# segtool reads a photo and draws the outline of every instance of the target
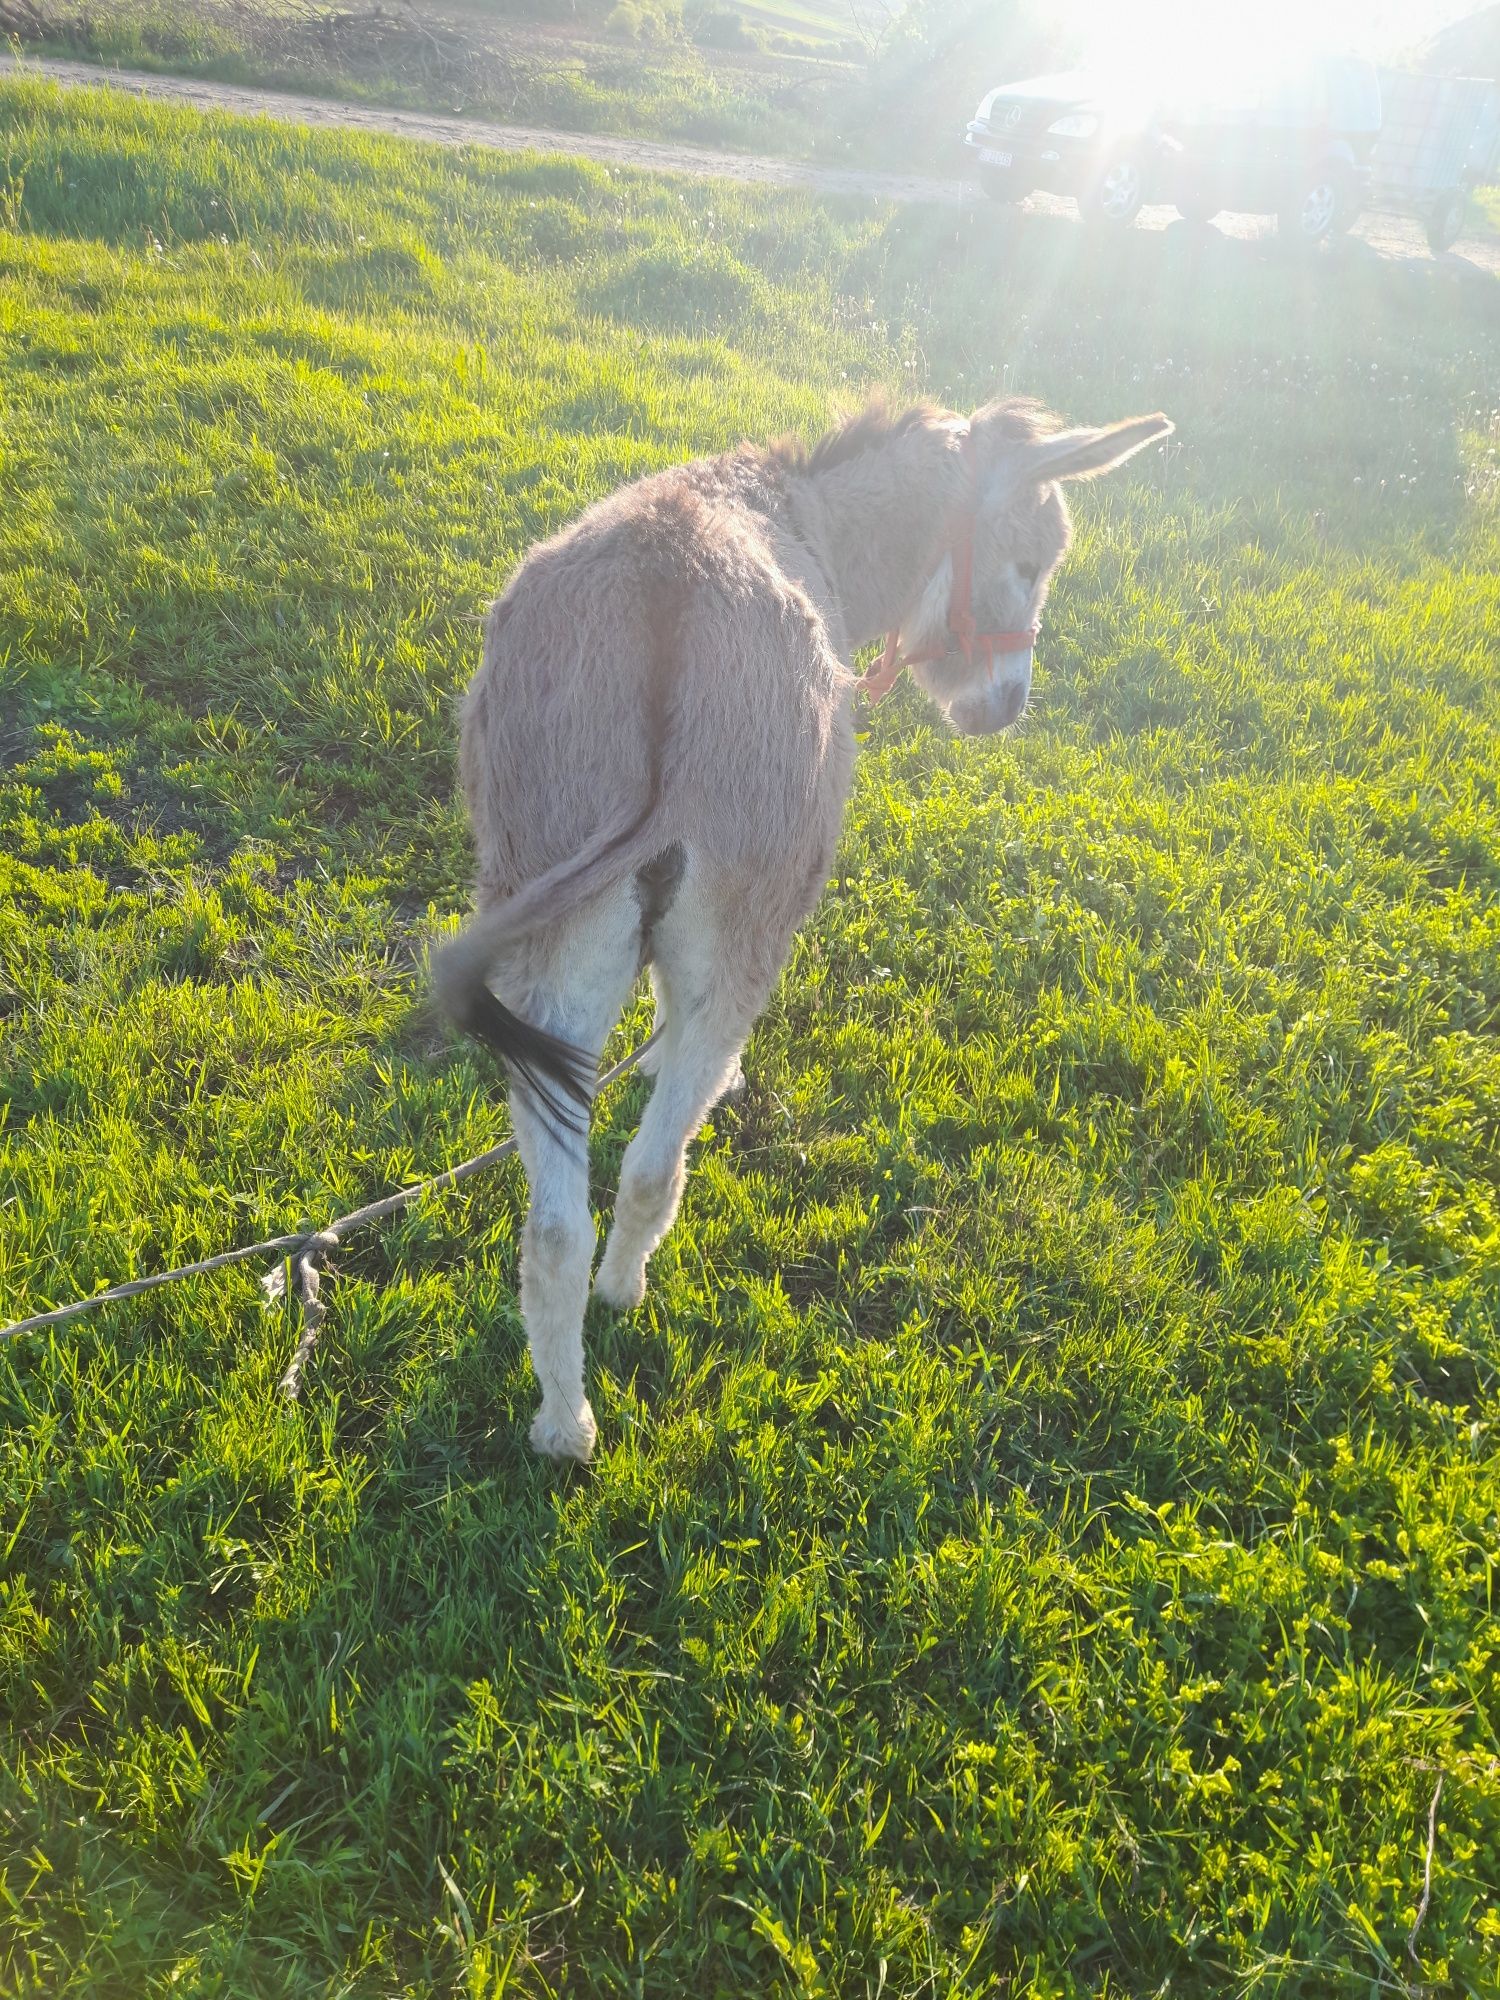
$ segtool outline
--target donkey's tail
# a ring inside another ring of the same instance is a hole
[[[552,1118],[575,1132],[584,1130],[594,1091],[596,1065],[590,1052],[520,1017],[495,996],[487,981],[504,947],[562,918],[650,858],[660,844],[659,801],[655,796],[629,820],[604,829],[576,854],[547,871],[506,900],[479,913],[458,937],[434,953],[430,969],[437,1000],[457,1027],[489,1045]]]

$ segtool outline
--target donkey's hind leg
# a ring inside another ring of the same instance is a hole
[[[585,1114],[570,1125],[513,1074],[510,1096],[512,1119],[530,1191],[530,1205],[522,1235],[520,1267],[521,1310],[542,1401],[529,1435],[536,1450],[553,1456],[589,1459],[597,1431],[584,1386],[583,1324],[596,1234],[588,1197],[588,1134]],[[544,966],[528,968],[524,979],[496,978],[499,996],[531,1022],[573,1044],[594,1065],[630,991],[638,968],[638,911],[627,887],[600,900],[548,943]]]
[[[653,1036],[657,1037],[639,1059],[637,1066],[641,1075],[655,1078],[661,1066],[667,1021],[667,1000],[663,981],[653,967],[649,975],[654,997]],[[743,1068],[738,1062],[720,1094],[724,1098],[739,1097],[748,1086]]]
[[[551,1456],[589,1459],[597,1431],[584,1386],[582,1327],[596,1232],[588,1201],[587,1132],[563,1128],[532,1100],[524,1086],[512,1085],[512,1120],[530,1188],[530,1206],[522,1233],[520,1263],[520,1303],[533,1365],[541,1391],[541,1405],[529,1433],[534,1448]]]
[[[754,935],[755,950],[746,952],[742,940],[754,926],[724,926],[705,898],[688,894],[653,935],[654,973],[663,1032],[655,1054],[656,1081],[637,1133],[625,1152],[608,1242],[595,1282],[596,1295],[621,1311],[639,1304],[644,1295],[646,1261],[671,1226],[681,1198],[688,1145],[714,1104],[742,1078],[738,1056],[773,984],[782,960],[763,935]]]

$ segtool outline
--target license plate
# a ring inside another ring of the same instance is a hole
[[[997,166],[1008,167],[1013,164],[1013,155],[1011,151],[1001,150],[985,147],[980,147],[979,152],[980,160],[985,163]]]

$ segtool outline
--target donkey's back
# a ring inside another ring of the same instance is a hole
[[[604,841],[613,848],[602,869],[614,878],[673,842],[722,870],[768,865],[803,832],[839,696],[848,683],[805,582],[806,563],[772,471],[757,454],[737,453],[667,471],[621,490],[529,556],[486,619],[484,657],[464,703],[459,759],[478,849],[480,905],[499,903]],[[601,879],[597,868],[576,879],[565,900]]]

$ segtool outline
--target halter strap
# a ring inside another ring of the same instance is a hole
[[[862,679],[858,686],[872,705],[885,698],[906,666],[945,658],[949,650],[956,649],[972,664],[977,654],[982,654],[988,670],[996,654],[1029,651],[1039,634],[1036,623],[1017,631],[977,631],[972,608],[974,536],[979,500],[975,443],[972,428],[965,433],[962,449],[970,487],[949,551],[953,576],[946,627],[953,647],[939,643],[905,655],[899,651],[899,627],[889,632],[880,660]]]

